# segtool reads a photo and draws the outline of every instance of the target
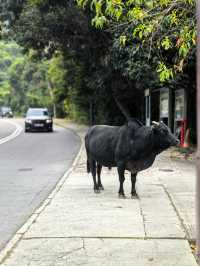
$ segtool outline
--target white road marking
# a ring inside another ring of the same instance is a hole
[[[11,140],[15,138],[19,135],[20,135],[23,129],[20,125],[13,121],[11,121],[6,119],[2,120],[10,124],[15,126],[16,130],[15,128],[15,131],[6,137],[0,139],[0,145]]]

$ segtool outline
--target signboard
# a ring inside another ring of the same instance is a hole
[[[184,89],[180,89],[182,90],[177,90],[175,93],[175,120],[177,121],[184,120],[186,117],[186,110],[185,97],[185,93]]]
[[[148,89],[146,89],[144,93],[145,95],[145,115],[146,125],[149,126],[150,126],[151,120],[151,105],[150,90]]]
[[[186,129],[187,128],[186,111],[186,98],[185,91],[184,89],[180,89],[175,91],[175,114],[174,125],[175,133],[176,137],[180,139],[180,145],[183,146],[184,146],[184,142]]]
[[[160,116],[161,120],[163,118],[168,118],[169,116],[169,89],[164,89],[166,90],[161,90],[160,93]]]

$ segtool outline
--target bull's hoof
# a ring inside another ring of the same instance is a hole
[[[104,190],[104,189],[103,185],[101,185],[97,188],[100,190]]]
[[[98,189],[94,189],[94,193],[100,193],[100,190]]]
[[[139,197],[137,193],[135,193],[131,195],[131,198],[134,199],[139,199]]]
[[[126,199],[126,196],[123,194],[119,194],[118,197],[122,199]]]

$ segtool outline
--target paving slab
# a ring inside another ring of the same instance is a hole
[[[24,237],[70,237],[74,236],[91,237],[145,237],[144,226],[140,206],[140,202],[129,198],[124,200],[117,197],[117,187],[116,191],[111,184],[115,181],[112,175],[107,176],[104,184],[106,190],[99,194],[95,194],[90,183],[92,178],[86,174],[72,174],[58,194],[55,197],[53,201],[40,216],[37,222],[30,229]],[[52,224],[52,216],[53,218],[53,227]]]
[[[149,240],[115,239],[85,239],[81,238],[75,239],[58,238],[56,239],[34,239],[21,241],[17,248],[9,257],[3,265],[6,266],[72,266],[80,265],[97,266],[128,266],[132,265],[141,266],[196,266],[195,260],[191,252],[187,241],[183,240]]]
[[[155,174],[159,176],[160,181],[163,185],[170,197],[186,229],[187,235],[187,239],[194,240],[196,236],[195,223],[195,187],[196,173],[194,164],[186,161],[185,162],[181,161],[174,161],[173,163],[175,166],[173,172],[167,173],[162,173],[161,175]]]
[[[172,199],[179,213],[187,232],[187,239],[191,240],[195,240],[196,236],[195,214],[195,210],[194,193],[175,193],[171,194]]]

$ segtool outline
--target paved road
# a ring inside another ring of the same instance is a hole
[[[0,118],[0,139],[4,138],[8,136],[14,132],[16,127],[15,128],[14,124],[12,124],[12,120],[6,119],[4,119]]]
[[[14,139],[0,145],[0,250],[31,214],[47,196],[63,174],[70,166],[80,147],[80,139],[71,131],[55,126],[55,131],[52,133],[22,133]],[[0,120],[0,139],[7,136],[15,130],[15,127],[3,120]],[[17,123],[23,125],[22,122],[17,121]]]

